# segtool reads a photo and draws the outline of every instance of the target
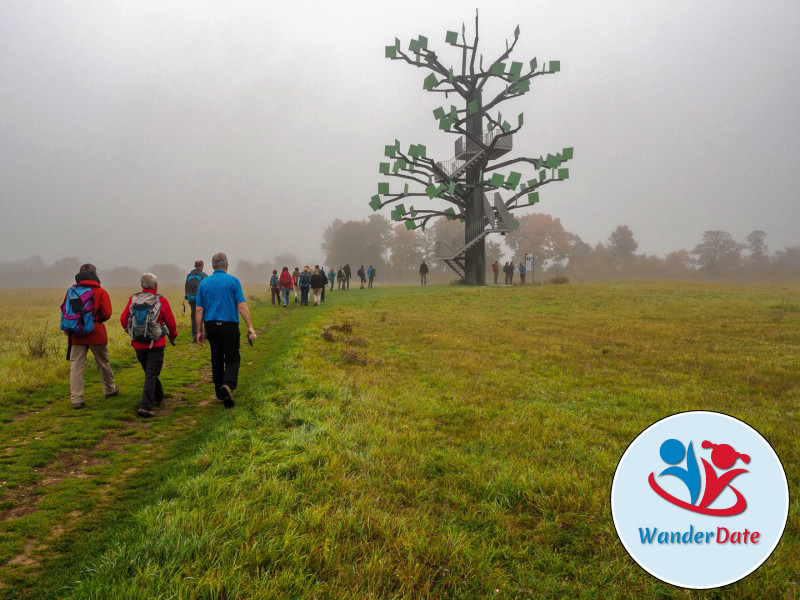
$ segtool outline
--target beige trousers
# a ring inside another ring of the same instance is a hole
[[[321,301],[322,288],[312,288],[313,292],[314,300],[314,305],[319,305]]]
[[[70,370],[71,401],[75,405],[80,405],[84,400],[84,382],[83,377],[87,355],[90,348],[94,357],[104,390],[106,395],[114,392],[115,386],[114,376],[109,361],[108,344],[79,345],[75,344],[71,347]]]

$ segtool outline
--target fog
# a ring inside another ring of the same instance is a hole
[[[447,30],[473,30],[476,6],[480,13],[480,43],[486,64],[500,54],[518,24],[521,32],[514,59],[561,60],[561,73],[538,80],[531,93],[503,105],[503,110],[525,113],[525,128],[514,138],[515,154],[535,156],[574,146],[569,180],[543,189],[537,211],[551,214],[590,245],[603,241],[618,224],[631,227],[643,253],[661,255],[697,244],[706,230],[723,230],[742,240],[751,230],[765,230],[771,250],[800,244],[796,169],[800,158],[798,110],[800,4],[793,2],[509,2],[249,2],[39,2],[4,0],[0,7],[0,260],[13,261],[36,255],[49,263],[67,255],[103,268],[171,263],[189,269],[194,260],[224,250],[231,260],[261,261],[287,253],[324,260],[320,245],[325,227],[335,218],[361,220],[372,214],[367,202],[376,191],[384,144],[423,143],[437,160],[452,158],[454,136],[439,131],[431,112],[443,100],[421,89],[426,71],[384,58],[384,46],[424,34],[446,63],[461,57],[443,41]]]

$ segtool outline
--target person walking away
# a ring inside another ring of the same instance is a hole
[[[109,360],[107,331],[104,323],[112,316],[112,306],[108,294],[101,286],[96,267],[92,264],[88,263],[81,266],[75,277],[76,285],[69,288],[61,307],[61,328],[68,337],[68,348],[67,357],[70,362],[70,399],[75,410],[85,408],[84,389],[84,374],[86,359],[90,349],[92,353],[100,376],[105,398],[113,397],[119,394],[119,388],[116,384]]]
[[[309,267],[305,266],[303,271],[299,274],[298,283],[301,298],[300,303],[301,306],[308,306],[310,284],[312,276]]]
[[[334,289],[336,274],[334,267],[332,267],[328,270],[327,277],[330,284],[330,292]]]
[[[319,273],[323,279],[323,284],[321,292],[321,298],[320,302],[325,302],[325,293],[327,285],[327,275],[324,269],[324,265],[319,268]]]
[[[525,263],[520,263],[518,268],[520,276],[521,284],[525,285],[526,281],[526,268],[524,264]]]
[[[310,279],[310,285],[314,295],[314,306],[319,306],[322,300],[322,293],[326,285],[326,278],[322,274],[319,269],[315,269],[313,274]]]
[[[195,320],[196,304],[196,296],[198,284],[208,275],[203,271],[204,265],[204,261],[200,260],[196,260],[194,264],[194,269],[188,273],[185,282],[185,300],[189,303],[190,309],[190,319],[192,331],[192,339],[196,339],[196,324]]]
[[[345,278],[345,283],[346,287],[345,289],[349,290],[349,282],[351,278],[351,269],[349,265],[349,263],[346,263],[343,269],[344,270]]]
[[[499,263],[500,262],[496,260],[492,265],[493,274],[494,278],[494,284],[498,284],[498,277],[500,268]]]
[[[243,318],[248,329],[248,339],[253,342],[257,337],[239,280],[228,273],[228,259],[224,253],[217,253],[212,259],[213,274],[202,281],[198,287],[197,304],[197,312],[198,332],[196,340],[201,346],[206,338],[211,348],[212,379],[217,399],[221,399],[226,409],[234,406],[233,392],[237,386],[240,363],[240,346],[239,314]],[[288,306],[288,288],[284,295],[285,305]],[[288,268],[284,267],[284,272],[291,285]],[[205,331],[200,325],[205,323]]]
[[[514,269],[514,264],[512,260],[509,264],[508,274],[508,278],[510,280],[508,281],[509,285],[513,285]]]
[[[342,267],[340,267],[337,272],[337,277],[338,287],[339,291],[344,289],[345,281],[345,276],[344,271]]]
[[[271,302],[274,307],[276,304],[276,299],[279,306],[281,304],[280,293],[280,287],[279,282],[278,271],[274,269],[269,283],[271,292]]]
[[[357,274],[359,276],[360,280],[360,289],[364,289],[365,288],[366,280],[364,265],[360,265],[362,266],[358,269]]]
[[[279,276],[279,285],[283,301],[284,308],[288,308],[289,298],[289,292],[297,287],[293,284],[293,279],[289,272],[288,267],[284,266]]]
[[[163,386],[159,378],[162,369],[167,335],[173,345],[177,334],[176,322],[168,300],[158,293],[157,277],[151,273],[143,273],[140,282],[142,291],[130,297],[126,306],[120,316],[120,323],[128,333],[137,358],[143,369],[145,374],[140,404],[136,414],[143,417],[153,417],[153,408],[162,404],[164,396]],[[193,323],[193,331],[197,331],[197,324]]]
[[[373,281],[376,275],[376,270],[371,264],[367,270],[368,282],[368,288],[372,288],[373,286]]]
[[[427,275],[429,271],[428,267],[424,259],[423,259],[419,269],[421,284],[423,286],[427,284]]]
[[[292,273],[292,280],[294,288],[294,296],[295,302],[298,302],[300,294],[300,290],[298,284],[300,274],[299,267],[295,267],[295,269]]]
[[[508,262],[505,262],[505,263],[502,270],[503,270],[504,274],[504,284],[508,284],[509,282],[508,269]]]

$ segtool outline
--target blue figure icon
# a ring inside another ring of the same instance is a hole
[[[676,439],[668,439],[661,444],[660,451],[660,456],[667,464],[676,465],[682,461],[685,453],[687,467],[683,468],[676,466],[671,466],[661,472],[659,476],[666,475],[672,475],[677,477],[683,481],[689,490],[691,500],[690,503],[694,505],[699,495],[701,486],[700,472],[691,441],[688,447],[688,451],[685,450],[683,443]]]

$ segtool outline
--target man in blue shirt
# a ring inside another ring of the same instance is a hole
[[[225,253],[217,253],[212,259],[213,274],[200,282],[197,291],[196,312],[197,342],[202,345],[204,339],[208,339],[211,350],[212,379],[214,384],[217,398],[221,400],[226,408],[234,407],[233,391],[237,385],[240,362],[240,351],[239,312],[248,327],[248,339],[252,341],[257,338],[239,279],[227,273],[228,261]]]

